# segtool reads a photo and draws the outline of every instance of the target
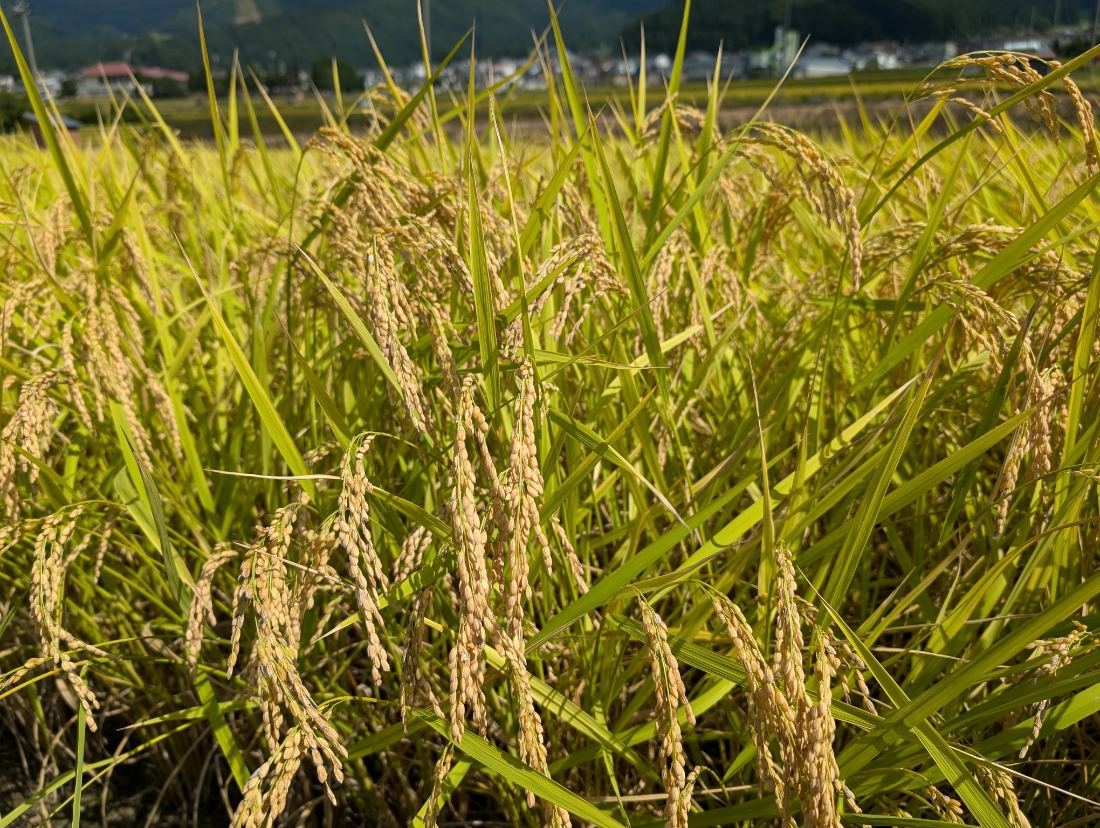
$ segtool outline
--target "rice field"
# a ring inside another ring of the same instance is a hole
[[[152,112],[146,129],[108,120],[76,146],[66,134],[3,139],[0,167],[0,709],[0,824],[796,826],[1085,826],[1099,819],[1100,373],[1100,208],[1093,106],[1071,79],[1092,53],[1042,74],[1014,55],[961,58],[958,85],[913,90],[935,104],[916,119],[861,120],[820,141],[761,119],[730,132],[719,128],[720,86],[699,110],[677,101],[678,72],[659,99],[640,82],[626,105],[591,113],[566,64],[549,91],[541,136],[509,134],[489,89],[457,96],[379,88],[371,131],[352,134],[344,118],[358,103],[338,100],[315,138],[269,140],[253,125],[279,111],[239,74],[229,103],[210,100],[215,141],[186,145]]]

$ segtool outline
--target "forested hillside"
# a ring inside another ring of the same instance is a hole
[[[1068,24],[1091,18],[1096,6],[1092,0],[890,0],[793,0],[790,6],[792,27],[816,40],[845,45],[880,39],[911,41],[967,37],[1001,30],[1044,29],[1057,22]],[[783,22],[787,11],[787,0],[693,0],[689,42],[693,48],[712,49],[722,42],[729,48],[741,48],[770,43],[775,26]],[[683,11],[683,0],[679,0],[643,17],[647,43],[657,50],[673,49]],[[630,45],[638,41],[639,26],[633,23],[623,29],[622,36]]]
[[[419,57],[415,0],[203,0],[201,7],[210,50],[227,60],[236,48],[244,61],[259,63],[282,62],[307,67],[315,58],[337,56],[359,66],[373,63],[363,24],[368,23],[382,47],[387,61],[401,65]],[[194,0],[95,0],[42,0],[33,4],[32,26],[39,59],[44,66],[75,67],[99,60],[128,58],[133,62],[193,67],[198,61]],[[515,0],[506,4],[491,0],[451,0],[430,5],[433,51],[442,54],[476,24],[478,49],[481,54],[524,54],[530,49],[532,30],[541,31],[549,22],[546,0]],[[661,0],[594,0],[568,4],[561,9],[562,25],[573,49],[617,51],[620,30],[633,26],[642,14],[661,6]],[[11,64],[7,55],[0,64]]]
[[[419,57],[415,0],[202,0],[202,11],[211,52],[226,62],[236,49],[246,63],[308,66],[317,58],[336,56],[360,67],[374,63],[362,23],[370,25],[390,63],[405,64]],[[194,68],[198,63],[195,4],[190,0],[40,0],[33,4],[32,26],[39,59],[44,66],[72,68],[99,60],[128,59],[132,62]],[[1045,28],[1057,18],[1065,24],[1092,17],[1094,0],[792,0],[791,26],[819,41],[848,44],[885,38],[911,41],[964,37],[1001,29]],[[620,38],[635,47],[643,21],[648,44],[655,50],[671,51],[675,43],[684,0],[593,0],[558,4],[567,40],[575,50],[617,53]],[[531,47],[531,32],[544,29],[548,19],[546,0],[450,0],[431,5],[432,48],[438,57],[476,23],[478,51],[484,55],[523,54]],[[694,0],[690,38],[691,48],[712,49],[722,42],[730,49],[770,44],[775,26],[785,19],[787,0]],[[5,55],[0,68],[11,62]]]

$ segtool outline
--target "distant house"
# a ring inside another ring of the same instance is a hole
[[[126,62],[101,62],[80,71],[77,81],[77,96],[86,98],[107,97],[112,94],[131,94],[137,91],[132,68]]]
[[[189,80],[189,75],[186,71],[169,69],[161,67],[149,66],[142,66],[135,69],[135,74],[143,81],[168,80],[183,84],[187,84]]]
[[[827,78],[847,75],[851,70],[851,64],[843,58],[825,55],[805,55],[797,61],[792,72],[793,77],[810,79]]]
[[[812,79],[836,77],[846,75],[853,69],[851,60],[842,55],[837,48],[820,42],[804,50],[795,63],[791,73],[793,77]]]
[[[162,83],[176,84],[185,88],[189,80],[188,72],[153,66],[132,67],[126,62],[117,61],[99,63],[81,70],[77,80],[77,96],[90,98],[105,97],[114,94],[133,94],[137,92],[137,86],[139,82],[147,93],[152,95],[156,87]]]
[[[142,66],[134,70],[150,97],[174,97],[186,94],[190,78],[188,72],[153,66]]]

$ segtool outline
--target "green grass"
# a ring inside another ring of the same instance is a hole
[[[753,125],[723,132],[717,114],[735,93],[671,85],[668,99],[636,88],[600,99],[564,74],[537,101],[545,132],[517,138],[504,126],[515,100],[491,94],[390,93],[385,121],[355,136],[348,99],[317,105],[330,128],[310,141],[273,147],[268,133],[296,134],[298,113],[268,101],[238,75],[244,96],[201,104],[213,142],[188,144],[172,133],[189,103],[144,110],[141,130],[117,111],[77,147],[59,134],[45,148],[6,138],[0,158],[0,245],[8,273],[0,287],[0,725],[31,773],[0,793],[0,826],[121,814],[132,792],[163,822],[306,818],[398,825],[486,820],[540,826],[568,811],[576,824],[661,825],[670,761],[699,771],[690,800],[690,826],[776,824],[783,806],[757,752],[768,749],[791,779],[807,777],[812,757],[832,757],[848,792],[799,789],[787,801],[795,825],[833,808],[832,824],[1020,826],[1088,824],[1100,810],[1095,763],[1100,703],[1098,616],[1100,217],[1087,128],[1067,119],[1056,138],[1017,115],[1094,54],[987,104],[997,128],[950,103],[886,121],[861,110],[821,146]],[[795,752],[761,707],[761,684],[714,610],[715,595],[738,605],[791,710],[825,697],[832,737],[807,738]],[[451,709],[452,679],[470,662],[486,726]],[[680,673],[696,721],[667,699],[653,659]],[[649,603],[667,626],[668,651],[655,653],[639,602]],[[823,647],[842,658],[829,684],[815,665]],[[804,637],[795,650],[783,630],[794,614]],[[546,759],[529,746],[536,712]],[[798,600],[782,579],[790,549]],[[821,86],[794,84],[759,104]],[[678,716],[682,746],[670,746],[671,715]]]

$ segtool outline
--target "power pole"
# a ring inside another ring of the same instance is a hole
[[[29,19],[31,10],[29,0],[17,0],[13,6],[13,12],[21,17],[27,56],[33,78],[38,82],[39,76],[30,28]]]
[[[432,46],[431,29],[431,4],[430,0],[423,0],[422,8],[423,12],[423,16],[424,34],[427,47],[429,61],[431,59],[431,50]]]

